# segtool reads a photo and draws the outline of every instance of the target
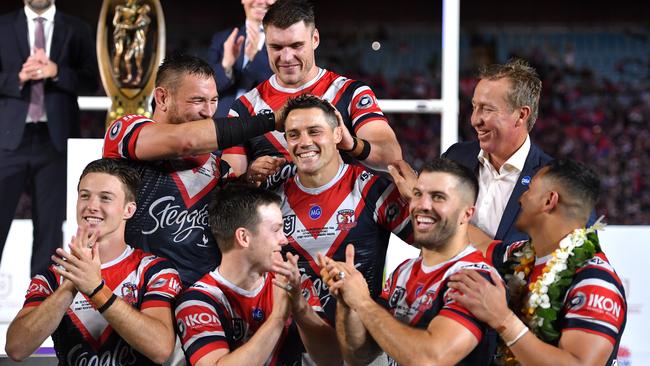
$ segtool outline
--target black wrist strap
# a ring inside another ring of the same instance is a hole
[[[267,132],[275,130],[275,117],[273,113],[265,113],[250,117],[216,118],[214,121],[216,132],[218,148],[220,150],[239,145],[254,137],[262,135]]]
[[[111,296],[101,307],[97,308],[100,314],[101,313],[105,312],[115,301],[117,297],[114,293]]]
[[[105,281],[102,279],[101,283],[89,294],[87,296],[89,299],[96,295],[104,286],[105,285]]]
[[[360,161],[367,159],[370,154],[371,149],[371,145],[370,144],[367,140],[362,139],[360,140],[364,143],[362,151],[359,155],[355,157],[354,158]]]

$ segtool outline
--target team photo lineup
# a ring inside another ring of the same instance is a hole
[[[79,135],[78,94],[97,88],[98,60],[89,24],[57,10],[55,0],[24,0],[24,6],[0,17],[0,210],[0,240],[5,240],[25,181],[33,185],[34,247],[24,304],[7,329],[5,351],[11,360],[26,361],[50,336],[60,365],[615,365],[628,314],[625,285],[601,248],[598,235],[608,218],[596,214],[604,180],[591,166],[569,158],[552,158],[531,137],[544,95],[538,70],[524,57],[478,67],[471,99],[469,124],[477,139],[453,144],[438,157],[426,159],[417,170],[405,157],[406,142],[399,140],[369,81],[353,79],[319,66],[315,51],[322,42],[310,0],[241,0],[246,19],[240,26],[215,33],[207,58],[170,51],[155,68],[151,94],[151,107],[116,115],[107,124],[100,158],[86,165],[81,176],[68,176],[76,185],[76,234],[63,246],[62,224],[65,219],[66,140]],[[132,89],[146,84],[148,30],[156,24],[148,1],[126,0],[116,6],[110,35],[115,54],[108,67],[118,84]],[[417,248],[419,255],[402,262],[389,273],[384,269],[391,236]]]

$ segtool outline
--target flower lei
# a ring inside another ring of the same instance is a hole
[[[560,334],[555,328],[555,323],[562,308],[565,294],[572,281],[576,271],[597,253],[601,251],[596,231],[605,228],[602,215],[591,228],[580,228],[575,230],[560,241],[559,246],[554,252],[536,281],[528,285],[528,295],[524,290],[535,261],[535,252],[531,241],[525,242],[512,253],[512,258],[506,262],[504,277],[510,292],[510,308],[521,310],[521,318],[538,338],[547,343],[554,344],[559,340]],[[518,362],[512,353],[501,341],[497,353],[501,365],[518,365]]]

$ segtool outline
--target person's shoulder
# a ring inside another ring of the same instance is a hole
[[[476,151],[477,155],[479,150],[480,152],[480,147],[477,141],[465,141],[461,142],[457,142],[452,145],[445,151],[444,155],[459,153],[466,153],[469,151]]]
[[[554,159],[553,157],[548,154],[538,145],[531,141],[530,152],[530,154],[534,154],[538,156],[540,161],[543,163],[545,163]]]
[[[55,16],[55,20],[60,20],[66,24],[67,26],[83,28],[88,28],[90,27],[89,23],[84,20],[81,18],[62,12],[57,9]]]

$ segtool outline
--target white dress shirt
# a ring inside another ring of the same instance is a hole
[[[46,11],[39,15],[27,6],[23,7],[26,15],[28,31],[28,36],[30,55],[34,53],[35,34],[36,24],[36,19],[40,17],[44,18],[43,26],[45,39],[45,52],[48,58],[50,57],[50,53],[56,8],[53,3]],[[47,122],[47,116],[44,109],[44,114],[40,121]],[[40,122],[38,121],[33,121],[28,115],[25,122]]]
[[[490,236],[494,238],[506,207],[519,176],[523,168],[531,146],[530,138],[528,135],[524,143],[501,167],[498,172],[490,162],[486,153],[481,149],[477,157],[479,164],[479,191],[476,204],[476,211],[471,222]]]

